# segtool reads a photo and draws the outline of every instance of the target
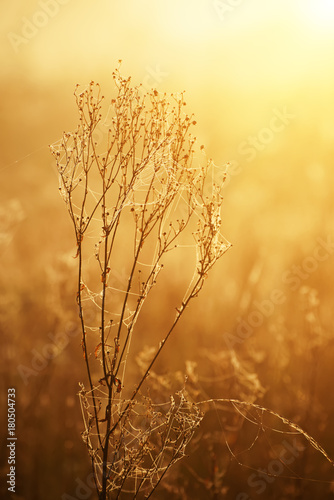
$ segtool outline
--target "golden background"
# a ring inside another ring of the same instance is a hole
[[[218,167],[230,163],[224,196],[222,233],[233,245],[211,274],[200,300],[193,306],[162,361],[161,371],[184,370],[185,359],[197,359],[199,373],[206,373],[206,349],[224,352],[233,346],[240,362],[266,389],[262,403],[303,426],[334,457],[334,435],[330,426],[334,411],[332,392],[333,368],[333,297],[332,293],[334,222],[333,215],[334,89],[334,3],[326,0],[237,1],[185,0],[153,1],[26,0],[1,5],[0,86],[1,98],[0,225],[1,279],[2,396],[10,386],[17,387],[18,498],[60,498],[64,492],[75,494],[75,478],[89,474],[89,461],[80,439],[81,419],[76,397],[79,380],[84,377],[78,332],[54,359],[37,369],[36,357],[53,336],[77,329],[76,281],[75,241],[67,214],[58,193],[57,171],[47,145],[57,142],[65,131],[74,129],[78,120],[73,94],[76,83],[86,86],[91,80],[100,83],[106,99],[113,95],[112,72],[122,59],[121,73],[148,90],[155,86],[159,92],[185,92],[188,112],[195,114],[197,139]],[[170,284],[148,320],[146,345],[154,344],[156,331],[166,321],[183,265],[178,260],[170,274]],[[329,498],[331,476],[324,464],[304,467],[300,476],[318,478],[318,483],[304,481],[303,498]],[[226,342],[263,302],[271,299],[274,290],[281,290],[283,298],[260,322],[242,342]],[[225,397],[218,374],[211,388],[214,397]],[[18,366],[35,370],[25,380]],[[247,484],[248,471],[240,469],[240,483]],[[225,498],[236,498],[233,488],[230,484]],[[232,387],[228,397],[241,395]],[[5,450],[2,470],[6,472]]]

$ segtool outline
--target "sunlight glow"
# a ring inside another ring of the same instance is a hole
[[[194,42],[194,41],[208,37],[212,34],[212,29],[217,16],[213,8],[210,9],[207,2],[202,0],[198,0],[194,2],[190,0],[186,0],[182,2],[175,0],[171,0],[164,6],[159,6],[159,9],[155,13],[157,21],[160,25],[160,28],[171,37]]]
[[[310,24],[314,27],[321,29],[333,29],[334,23],[334,0],[303,0],[300,4],[300,8],[304,14]]]

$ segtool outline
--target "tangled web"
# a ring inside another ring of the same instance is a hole
[[[168,402],[153,404],[149,397],[141,395],[135,400],[125,400],[120,398],[111,405],[112,419],[111,432],[105,429],[104,436],[109,436],[110,453],[107,459],[107,493],[131,493],[135,498],[138,493],[147,490],[152,493],[170,467],[184,456],[186,447],[200,423],[203,416],[198,406],[188,400],[184,389],[169,398]],[[100,441],[101,430],[94,429],[94,399],[98,404],[98,412],[102,414],[98,425],[106,426],[104,414],[108,409],[103,406],[103,401],[107,399],[107,394],[100,388],[94,390],[95,400],[82,384],[79,395],[85,426],[82,436],[84,441],[88,448],[94,468],[97,485],[101,489],[103,469],[103,458]]]

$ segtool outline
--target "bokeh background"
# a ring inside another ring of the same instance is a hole
[[[1,462],[2,498],[6,498],[7,451],[5,445],[7,387],[17,388],[17,499],[60,499],[65,493],[75,498],[94,498],[94,492],[75,491],[80,481],[85,482],[91,468],[81,437],[82,423],[77,395],[78,381],[85,378],[75,297],[76,276],[75,243],[69,218],[58,193],[57,173],[48,146],[60,139],[63,131],[75,128],[77,120],[73,91],[77,83],[99,82],[107,98],[113,96],[112,72],[122,59],[121,72],[148,90],[155,86],[159,92],[186,92],[187,111],[195,113],[197,138],[218,167],[230,163],[224,194],[223,233],[233,245],[207,281],[204,293],[188,314],[161,363],[160,373],[187,372],[186,361],[192,360],[205,396],[255,400],[303,426],[334,458],[334,435],[331,423],[334,416],[333,379],[333,258],[334,224],[333,213],[334,93],[334,3],[327,0],[236,1],[228,0],[107,0],[19,0],[1,5],[1,22],[0,248],[1,408]],[[273,481],[266,481],[264,491],[251,484],[250,474],[259,468],[266,469],[275,458],[272,442],[263,442],[254,456],[243,455],[239,466],[226,445],[247,444],[247,425],[240,425],[232,440],[223,439],[223,420],[210,418],[194,445],[194,458],[176,469],[174,498],[334,498],[333,467],[312,448]],[[180,278],[181,262],[176,262],[168,287],[155,306],[153,327],[148,316],[146,346],[156,342],[156,330],[163,324]],[[51,359],[46,354],[57,337],[59,349]],[[162,486],[157,498],[172,493]]]

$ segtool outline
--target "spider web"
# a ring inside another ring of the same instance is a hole
[[[122,399],[114,400],[111,407],[112,415],[112,424],[115,428],[109,437],[110,449],[107,466],[107,491],[137,494],[145,490],[153,491],[164,475],[172,465],[185,456],[185,450],[195,431],[204,417],[197,406],[188,400],[185,391],[181,390],[175,396],[171,396],[169,401],[155,404],[147,397],[141,396],[136,401]],[[103,472],[103,460],[99,443],[99,433],[94,429],[93,402],[91,393],[81,384],[81,389],[79,394],[82,413],[85,424],[85,429],[82,434],[83,439],[88,448],[94,467],[98,487],[101,488],[101,480]],[[107,394],[102,387],[94,388],[95,399],[99,405],[99,412],[103,413],[103,402],[108,399]],[[99,420],[103,426],[103,417]]]

